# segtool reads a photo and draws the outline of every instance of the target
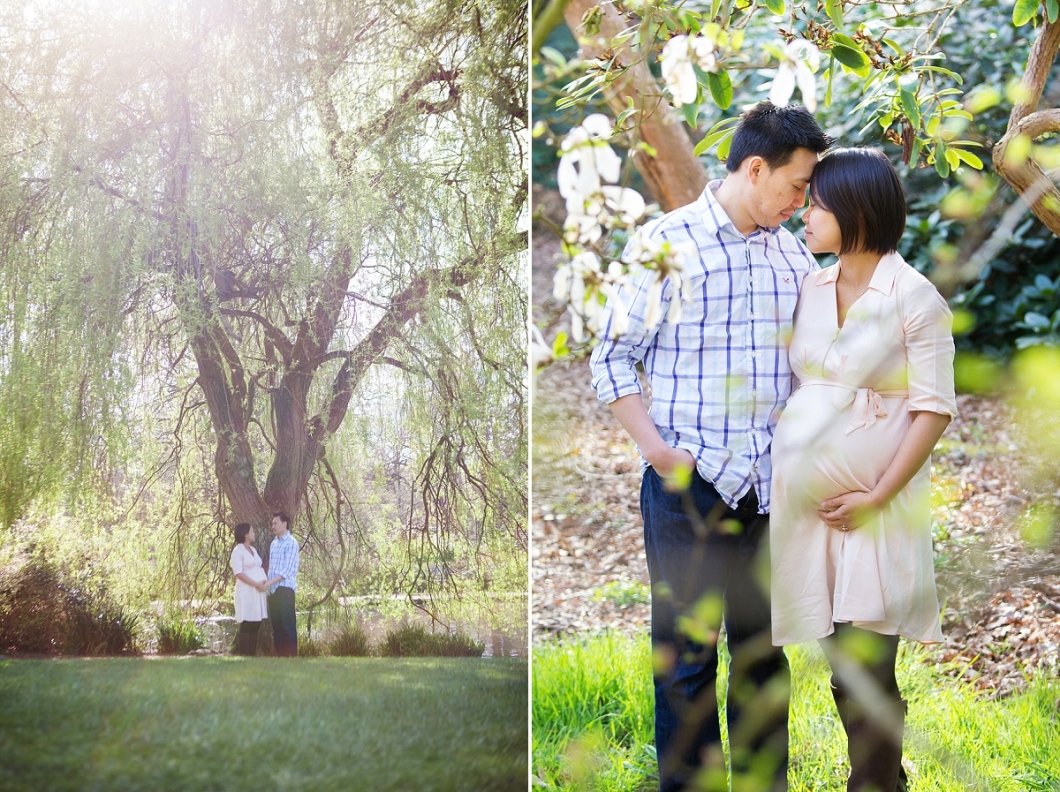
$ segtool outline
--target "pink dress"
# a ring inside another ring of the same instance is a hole
[[[882,257],[865,293],[851,305],[841,330],[837,322],[836,283],[841,263],[806,277],[799,298],[789,358],[799,385],[784,409],[772,441],[773,484],[770,520],[772,627],[775,646],[816,640],[833,633],[833,622],[848,622],[865,629],[926,642],[942,641],[933,567],[930,506],[930,461],[926,462],[902,491],[870,522],[847,534],[827,527],[816,514],[822,501],[849,491],[870,491],[891,463],[918,410],[956,416],[953,376],[954,349],[949,308],[932,284],[895,253]]]

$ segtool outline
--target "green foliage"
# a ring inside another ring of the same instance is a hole
[[[485,647],[468,636],[458,632],[436,633],[429,632],[421,625],[405,624],[395,629],[388,631],[379,650],[381,655],[389,657],[481,657]]]
[[[634,581],[613,580],[594,589],[592,596],[593,601],[609,601],[621,608],[627,608],[637,604],[650,604],[650,586]]]
[[[298,639],[298,657],[321,657],[325,652],[326,647],[319,641],[311,637],[303,637]]]
[[[244,792],[275,786],[274,779],[291,778],[294,786],[324,792],[359,790],[503,791],[525,789],[527,774],[527,660],[367,659],[323,658],[313,661],[210,657],[202,658],[86,662],[0,661],[0,784],[6,792],[105,790],[220,790]]]
[[[204,648],[205,642],[201,629],[193,619],[189,619],[181,614],[171,610],[166,612],[158,621],[157,627],[158,637],[157,653],[163,655],[180,655]]]
[[[369,640],[361,625],[357,622],[352,622],[343,626],[339,633],[328,641],[326,652],[329,656],[344,657],[363,657],[371,654],[371,648]]]
[[[60,568],[45,560],[33,559],[0,577],[0,650],[38,654],[88,656],[122,655],[136,652],[139,629],[139,617],[114,601],[104,584],[85,573],[78,574],[68,568]]]

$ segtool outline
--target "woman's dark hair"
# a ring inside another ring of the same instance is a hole
[[[251,528],[251,524],[245,522],[237,524],[234,528],[234,532],[236,544],[243,544]]]
[[[797,149],[804,148],[819,154],[827,150],[833,140],[822,131],[811,113],[803,107],[795,105],[778,107],[765,100],[744,114],[734,134],[726,164],[728,171],[735,173],[746,158],[760,155],[772,171],[788,163]]]
[[[884,153],[876,149],[859,147],[835,149],[824,155],[814,169],[809,186],[810,197],[813,202],[835,216],[841,233],[841,254],[858,251],[886,254],[895,251],[905,229],[907,208],[902,184],[893,166]]]

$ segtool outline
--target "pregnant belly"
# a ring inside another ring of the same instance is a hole
[[[777,485],[792,495],[800,493],[816,502],[849,491],[868,491],[874,487],[893,459],[910,425],[908,401],[902,398],[883,399],[886,416],[879,415],[872,426],[859,428],[847,434],[851,410],[851,394],[838,388],[820,385],[807,385],[800,388],[788,402],[776,428],[772,444],[771,457]]]
[[[261,566],[244,570],[244,574],[251,580],[255,582],[264,582],[267,578],[263,568]]]

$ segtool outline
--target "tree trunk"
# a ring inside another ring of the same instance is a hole
[[[683,125],[662,93],[646,62],[635,55],[627,44],[618,49],[618,61],[628,67],[623,75],[614,82],[606,95],[608,103],[617,114],[627,109],[627,99],[632,99],[641,114],[635,134],[654,149],[656,156],[652,157],[643,152],[637,153],[633,159],[654,197],[666,212],[693,202],[700,196],[708,180],[705,167],[693,154],[693,145]],[[599,5],[602,16],[599,33],[590,39],[578,33],[583,15],[589,10],[598,7],[598,0],[570,0],[564,14],[568,25],[578,38],[581,47],[580,56],[587,61],[599,58],[610,49],[612,40],[628,26],[612,4]]]
[[[1036,111],[1060,45],[1060,22],[1044,24],[1029,55],[1021,86],[1026,92],[1025,99],[1013,107],[1006,133],[993,149],[992,157],[995,169],[1016,191],[1041,221],[1055,234],[1060,236],[1060,192],[1050,178],[1032,157],[1022,162],[1005,162],[1011,142],[1018,136],[1025,136],[1033,140],[1052,132],[1060,132],[1060,110]]]

